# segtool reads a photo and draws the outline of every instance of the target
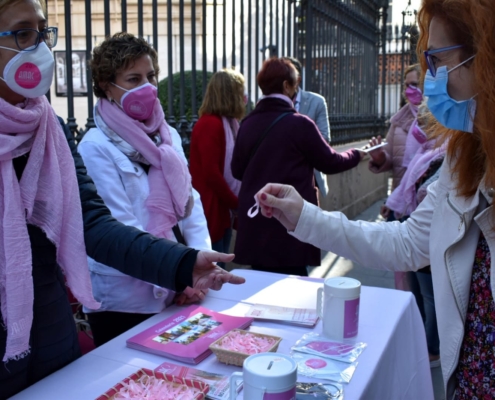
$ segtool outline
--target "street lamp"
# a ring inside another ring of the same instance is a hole
[[[405,50],[406,28],[406,23],[405,25],[406,16],[411,16],[413,11],[409,10],[409,9],[411,5],[411,0],[408,0],[408,4],[406,8],[402,13],[402,27],[401,31],[402,37],[401,35],[402,43],[402,47],[401,68],[401,74],[403,74],[405,70]]]

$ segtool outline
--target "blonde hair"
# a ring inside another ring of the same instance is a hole
[[[418,78],[421,74],[421,68],[419,63],[418,63],[410,65],[406,68],[403,75],[405,81],[407,75],[412,72],[417,72],[418,76]]]
[[[8,7],[24,1],[27,1],[25,0],[0,0],[0,13],[4,11],[4,9]],[[46,5],[46,1],[44,0],[34,0],[39,2],[46,17],[47,10]]]
[[[241,119],[244,115],[245,110],[244,97],[244,79],[243,75],[236,71],[231,69],[224,69],[214,73],[208,84],[203,102],[199,110],[199,116],[206,114],[212,114],[232,118]]]

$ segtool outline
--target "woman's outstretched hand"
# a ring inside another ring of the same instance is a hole
[[[220,262],[229,262],[233,260],[234,256],[233,254],[226,254],[213,251],[200,251],[197,256],[196,262],[193,269],[193,289],[207,289],[220,290],[224,283],[237,284],[241,284],[245,282],[244,278],[235,275],[219,267],[213,263]]]
[[[260,207],[261,212],[264,216],[269,218],[274,217],[280,221],[287,230],[292,231],[296,228],[298,222],[303,208],[304,202],[303,198],[300,195],[292,186],[279,184],[267,184],[256,194]]]

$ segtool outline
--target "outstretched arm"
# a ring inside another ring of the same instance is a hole
[[[244,279],[228,273],[220,275],[214,262],[229,262],[234,256],[211,252],[199,252],[182,245],[163,239],[159,239],[134,227],[126,226],[114,219],[101,198],[97,193],[94,183],[87,174],[83,161],[77,151],[73,136],[66,125],[59,119],[65,134],[74,159],[79,186],[83,216],[86,249],[88,255],[99,262],[112,267],[135,278],[177,291],[182,291],[188,286],[192,286],[199,283],[199,288],[206,288],[210,287],[218,290],[223,282],[242,283]]]

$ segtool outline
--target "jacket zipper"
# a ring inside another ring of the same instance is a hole
[[[447,201],[449,205],[455,213],[459,216],[460,220],[459,226],[458,227],[458,231],[460,231],[464,222],[464,215],[459,211],[457,209],[452,203],[450,199],[450,194],[451,193],[447,192]]]
[[[447,192],[447,201],[452,210],[459,216],[460,220],[459,226],[458,227],[458,231],[460,231],[464,222],[464,214],[461,213],[452,203],[450,199],[450,194],[451,193]],[[446,266],[448,266],[447,253],[448,249],[455,244],[461,240],[461,238],[458,238],[458,240],[451,244],[444,254],[444,261]],[[449,383],[452,377],[455,373],[455,369],[449,376],[448,380],[446,385],[444,385],[444,389],[447,395],[449,384]],[[452,397],[452,400],[456,400],[455,391]],[[459,350],[455,356],[459,357]]]

